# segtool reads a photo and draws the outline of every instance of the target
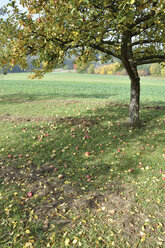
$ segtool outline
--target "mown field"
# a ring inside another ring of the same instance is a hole
[[[11,247],[15,248],[34,247],[38,248],[43,247],[62,248],[66,247],[99,248],[111,247],[118,248],[158,248],[165,247],[165,227],[164,223],[165,211],[164,204],[165,182],[165,79],[159,78],[145,77],[141,79],[141,108],[140,112],[142,123],[141,128],[133,128],[128,123],[130,86],[128,77],[91,75],[81,75],[73,73],[58,73],[47,75],[41,80],[27,80],[27,73],[5,75],[0,77],[0,217],[0,247]]]

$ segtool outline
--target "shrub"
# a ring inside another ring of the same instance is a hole
[[[89,74],[94,74],[95,71],[94,66],[95,65],[91,64],[90,65],[87,71],[88,71]]]
[[[95,69],[95,74],[103,74],[112,75],[116,74],[116,73],[119,69],[121,65],[119,64],[121,63],[117,62],[116,63],[105,65],[99,66],[99,67]]]
[[[138,70],[139,76],[145,76],[150,75],[150,72],[148,70],[144,70],[140,69],[142,70]]]

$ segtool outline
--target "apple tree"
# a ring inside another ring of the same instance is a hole
[[[26,60],[27,56],[38,56],[33,62],[35,67],[39,69],[34,69],[34,77],[41,77],[45,72],[50,72],[59,64],[63,63],[66,55],[75,56],[79,58],[80,63],[85,63],[89,61],[97,60],[98,54],[102,53],[102,61],[104,62],[114,57],[118,58],[125,68],[129,76],[131,84],[130,97],[130,121],[133,125],[139,123],[140,82],[140,80],[137,69],[139,65],[154,63],[161,63],[165,61],[165,0],[20,0],[20,4],[25,7],[25,11],[21,11],[17,5],[15,0],[10,0],[10,5],[13,9],[10,17],[14,20],[17,32],[10,38],[9,29],[7,33],[10,41],[10,51],[4,60],[12,66],[19,63],[23,68],[27,68],[27,64]]]

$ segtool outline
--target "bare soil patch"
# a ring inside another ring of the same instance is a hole
[[[129,237],[130,242],[133,243],[139,238],[141,228],[145,218],[146,218],[145,214],[141,211],[133,211],[138,208],[138,207],[134,199],[134,193],[132,188],[128,185],[124,184],[120,184],[115,181],[108,184],[106,190],[102,191],[98,189],[94,191],[84,191],[81,187],[65,181],[65,178],[61,179],[51,176],[53,168],[49,163],[44,164],[39,168],[37,168],[32,164],[26,168],[20,168],[15,164],[6,161],[2,161],[0,171],[0,180],[5,184],[16,184],[20,189],[21,195],[14,196],[19,198],[22,211],[26,211],[27,217],[36,222],[42,223],[45,229],[49,228],[50,224],[59,225],[68,225],[70,226],[75,225],[75,219],[73,222],[73,216],[77,216],[77,222],[83,215],[87,209],[93,216],[100,218],[100,213],[102,216],[102,222],[117,230],[121,231],[122,235]],[[32,192],[32,197],[28,197],[27,192]],[[152,230],[148,230],[150,233]]]
[[[70,125],[80,125],[86,127],[92,126],[96,124],[97,124],[98,121],[96,120],[92,120],[88,118],[84,118],[80,117],[81,118],[75,117],[52,117],[46,116],[40,117],[42,116],[36,117],[32,116],[26,117],[17,116],[9,115],[2,115],[4,116],[0,116],[0,121],[7,122],[14,122],[19,123],[34,122],[38,123],[39,122],[50,122],[63,123],[67,123]]]

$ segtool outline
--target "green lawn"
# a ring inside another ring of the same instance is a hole
[[[91,75],[82,75],[74,73],[58,73],[46,75],[42,80],[28,80],[25,73],[11,74],[0,78],[0,213],[1,217],[0,234],[0,247],[17,247],[46,247],[59,248],[68,247],[97,248],[111,247],[118,248],[136,247],[147,248],[160,248],[165,246],[164,205],[165,167],[165,79],[161,78],[143,77],[141,81],[141,119],[143,123],[142,128],[133,128],[128,125],[130,85],[128,77]]]

